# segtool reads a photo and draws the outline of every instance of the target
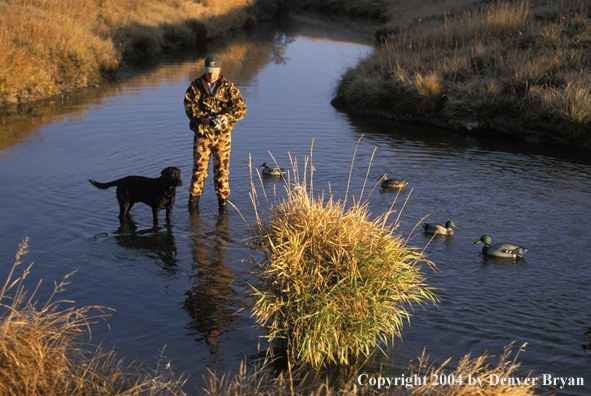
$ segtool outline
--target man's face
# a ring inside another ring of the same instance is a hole
[[[209,84],[216,82],[219,78],[221,74],[221,68],[219,68],[217,72],[209,73],[205,73],[206,79]]]

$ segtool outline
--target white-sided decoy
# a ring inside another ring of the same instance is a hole
[[[492,242],[490,237],[488,235],[484,235],[478,240],[473,244],[484,243],[482,250],[482,254],[490,256],[505,258],[522,258],[528,250],[524,247],[508,243],[499,243],[491,246]]]
[[[451,221],[447,221],[444,226],[439,224],[427,223],[423,224],[423,228],[424,232],[430,234],[445,235],[452,236],[454,233],[452,227],[458,229],[458,227]]]
[[[270,167],[270,165],[266,162],[260,166],[264,168],[262,172],[263,175],[272,176],[282,176],[286,173],[284,168],[274,167]]]

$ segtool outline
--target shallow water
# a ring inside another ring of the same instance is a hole
[[[555,390],[562,394],[585,395],[591,391],[591,357],[581,346],[590,341],[583,334],[591,325],[589,305],[591,270],[589,227],[591,216],[591,158],[577,150],[443,132],[436,129],[358,117],[336,111],[329,103],[339,74],[371,49],[364,43],[315,30],[299,29],[236,39],[207,48],[224,59],[224,74],[239,86],[249,108],[246,118],[238,123],[233,134],[230,181],[233,207],[226,218],[219,218],[211,176],[207,181],[199,216],[191,216],[186,209],[191,166],[192,137],[181,101],[190,81],[200,74],[204,53],[154,67],[124,81],[47,102],[29,115],[2,119],[0,248],[3,280],[8,273],[21,240],[28,236],[31,245],[25,261],[35,261],[27,282],[32,290],[39,279],[45,280],[36,296],[43,302],[53,288],[53,282],[76,270],[60,299],[76,301],[76,306],[99,305],[117,310],[107,321],[95,324],[91,341],[115,348],[119,355],[153,364],[161,349],[177,370],[191,376],[187,392],[201,386],[208,368],[218,372],[237,369],[244,357],[256,353],[262,331],[255,328],[248,311],[235,312],[249,301],[244,285],[251,256],[244,242],[249,235],[248,222],[254,219],[250,197],[249,158],[254,167],[274,160],[289,169],[290,154],[302,167],[313,143],[314,189],[327,191],[344,200],[354,152],[349,198],[361,193],[371,161],[365,197],[381,174],[407,179],[409,184],[400,194],[376,189],[369,198],[370,211],[378,215],[393,205],[401,213],[399,230],[413,246],[424,247],[430,242],[415,226],[425,215],[430,223],[451,220],[460,228],[452,238],[435,238],[426,249],[427,256],[438,265],[439,273],[427,272],[429,284],[437,288],[441,303],[417,309],[403,332],[403,341],[396,340],[386,355],[375,355],[366,370],[403,369],[424,350],[440,363],[449,358],[487,351],[498,356],[509,342],[529,343],[519,358],[523,371],[584,378],[585,386]],[[165,166],[179,166],[185,185],[178,189],[171,227],[164,226],[164,212],[157,230],[152,229],[150,208],[139,203],[132,210],[132,221],[122,225],[117,218],[118,210],[114,191],[99,191],[86,180],[107,181],[133,174],[156,177]],[[517,262],[489,259],[478,254],[481,245],[472,244],[484,234],[490,234],[494,242],[508,241],[528,247],[526,259]],[[262,184],[268,195],[283,193],[282,182],[263,178]],[[261,182],[255,180],[262,200]]]

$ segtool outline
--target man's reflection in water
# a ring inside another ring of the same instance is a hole
[[[178,272],[178,264],[176,244],[171,225],[161,226],[151,228],[143,230],[138,230],[137,224],[132,218],[126,218],[120,225],[114,236],[116,243],[124,248],[138,251],[140,256],[148,257],[156,261],[167,274],[172,275]]]
[[[216,225],[214,230],[204,222],[198,213],[192,213],[191,223],[195,233],[191,236],[192,242],[193,268],[195,275],[193,276],[194,284],[193,288],[186,292],[187,297],[184,306],[193,320],[189,324],[190,328],[194,330],[193,334],[197,335],[196,341],[205,341],[210,346],[211,360],[221,361],[225,358],[221,352],[220,337],[224,334],[231,331],[236,319],[236,312],[239,307],[240,303],[236,298],[237,293],[231,286],[234,279],[234,272],[226,263],[227,251],[224,244],[231,242],[229,230],[227,213],[218,215]]]

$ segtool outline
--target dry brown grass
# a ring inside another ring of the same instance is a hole
[[[497,396],[501,395],[508,396],[534,396],[539,388],[539,381],[534,383],[530,373],[519,373],[520,365],[517,361],[519,354],[525,350],[526,343],[519,349],[511,361],[511,357],[514,342],[505,348],[496,365],[491,365],[489,362],[492,356],[487,352],[478,357],[472,358],[470,354],[465,355],[460,361],[456,369],[452,371],[446,370],[446,366],[452,358],[440,365],[434,365],[424,353],[418,360],[419,366],[413,367],[411,361],[410,374],[426,375],[430,380],[445,379],[448,385],[414,387],[411,394],[418,396]],[[508,380],[518,378],[523,381],[521,386],[509,381],[497,382],[497,378]],[[471,386],[468,380],[469,378],[480,379],[483,383],[475,382]],[[528,384],[525,383],[525,379],[529,379]]]
[[[428,379],[428,385],[412,386],[400,385],[387,388],[367,385],[367,377],[362,377],[362,385],[358,382],[359,376],[363,371],[362,367],[351,374],[349,378],[343,378],[341,387],[332,385],[326,380],[311,380],[311,376],[301,369],[277,371],[273,368],[272,362],[268,360],[259,365],[255,364],[248,370],[246,363],[242,364],[238,373],[232,376],[229,372],[219,376],[211,371],[202,394],[210,396],[240,396],[255,395],[274,396],[295,395],[300,396],[315,395],[338,396],[351,396],[374,395],[394,396],[398,395],[417,396],[529,396],[539,394],[539,380],[534,386],[531,375],[520,372],[517,357],[524,349],[524,344],[511,360],[513,345],[511,342],[500,356],[495,366],[490,363],[492,357],[488,352],[479,357],[472,358],[470,354],[465,355],[460,361],[457,368],[451,371],[446,369],[449,359],[441,365],[436,365],[424,354],[418,358],[418,366],[410,365],[406,377],[411,379],[414,374]],[[523,380],[530,378],[529,385],[495,384],[490,382],[491,376],[506,379],[519,377]],[[454,385],[431,385],[437,379],[454,379]],[[480,378],[482,382],[472,386],[468,382],[469,378]],[[461,385],[459,379],[463,379]]]
[[[589,141],[591,137],[591,51],[591,20],[589,12],[591,5],[588,1],[553,2],[535,1],[498,2],[488,6],[418,22],[409,27],[386,26],[380,33],[382,44],[378,46],[376,52],[344,75],[336,95],[353,110],[383,114],[387,116],[444,122],[451,126],[468,126],[481,129],[540,134],[563,141]]]
[[[103,74],[112,72],[119,67],[123,58],[133,61],[142,61],[166,52],[193,47],[198,43],[220,35],[229,30],[254,23],[252,12],[253,0],[236,0],[195,2],[187,0],[142,0],[136,1],[114,0],[95,1],[89,0],[76,1],[4,0],[0,3],[0,103],[19,101],[51,95],[66,89],[84,87],[96,83]]]
[[[75,308],[72,301],[53,301],[56,294],[62,291],[69,281],[69,275],[55,285],[54,292],[43,306],[34,299],[36,289],[28,297],[23,282],[30,272],[32,263],[25,268],[20,277],[13,279],[14,273],[23,263],[23,256],[27,253],[28,239],[20,245],[13,267],[0,293],[0,395],[49,396],[60,395],[184,395],[182,388],[185,381],[174,377],[169,365],[159,366],[155,370],[147,371],[137,366],[123,365],[123,361],[118,359],[113,351],[108,352],[84,343],[82,339],[88,336],[91,324],[108,316],[106,308],[96,306]],[[63,309],[64,304],[71,307]]]

